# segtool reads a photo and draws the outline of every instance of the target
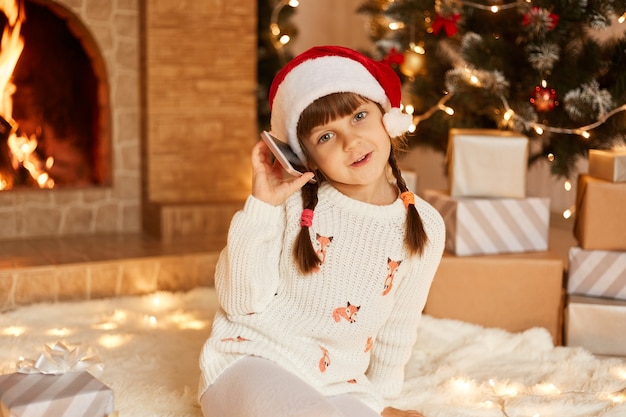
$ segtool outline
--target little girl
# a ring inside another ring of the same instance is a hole
[[[312,48],[292,60],[277,74],[270,91],[272,134],[287,142],[299,158],[305,171],[302,177],[286,179],[280,165],[273,162],[268,148],[261,140],[252,150],[253,179],[252,194],[231,222],[227,245],[217,263],[215,282],[221,308],[215,316],[211,335],[201,351],[200,403],[205,417],[325,417],[422,416],[416,411],[401,411],[388,405],[400,394],[407,362],[415,342],[419,320],[444,247],[445,232],[442,218],[432,207],[408,190],[396,162],[396,152],[412,118],[400,111],[401,87],[399,78],[387,64],[370,59],[352,49],[330,46]]]

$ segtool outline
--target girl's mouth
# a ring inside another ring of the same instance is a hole
[[[369,160],[371,156],[371,152],[364,155],[360,158],[354,162],[353,162],[351,166],[356,167],[358,167],[364,165]]]

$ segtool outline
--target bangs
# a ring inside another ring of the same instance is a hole
[[[362,104],[369,102],[366,98],[354,93],[335,93],[319,98],[309,105],[301,114],[297,126],[297,134],[298,138],[304,138],[308,136],[313,129],[317,126],[325,124],[337,119],[351,114]]]

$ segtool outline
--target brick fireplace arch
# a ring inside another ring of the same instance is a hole
[[[21,13],[25,17],[20,33],[24,46],[12,76],[15,89],[13,96],[13,123],[18,135],[37,138],[36,160],[54,162],[46,169],[56,187],[99,185],[110,185],[110,116],[108,82],[105,65],[99,49],[90,32],[76,15],[60,4],[41,0],[25,0]],[[14,187],[38,187],[37,183],[23,167],[14,170]]]

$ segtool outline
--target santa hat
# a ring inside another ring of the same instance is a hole
[[[297,138],[296,129],[300,115],[313,101],[330,94],[344,92],[356,93],[381,105],[384,110],[383,123],[390,137],[396,137],[406,132],[412,121],[412,117],[400,111],[401,97],[401,83],[399,77],[387,63],[373,60],[354,50],[338,46],[323,46],[311,48],[293,59],[277,73],[270,88],[269,97],[271,109],[271,129],[277,137],[287,142],[303,163],[306,159]]]

